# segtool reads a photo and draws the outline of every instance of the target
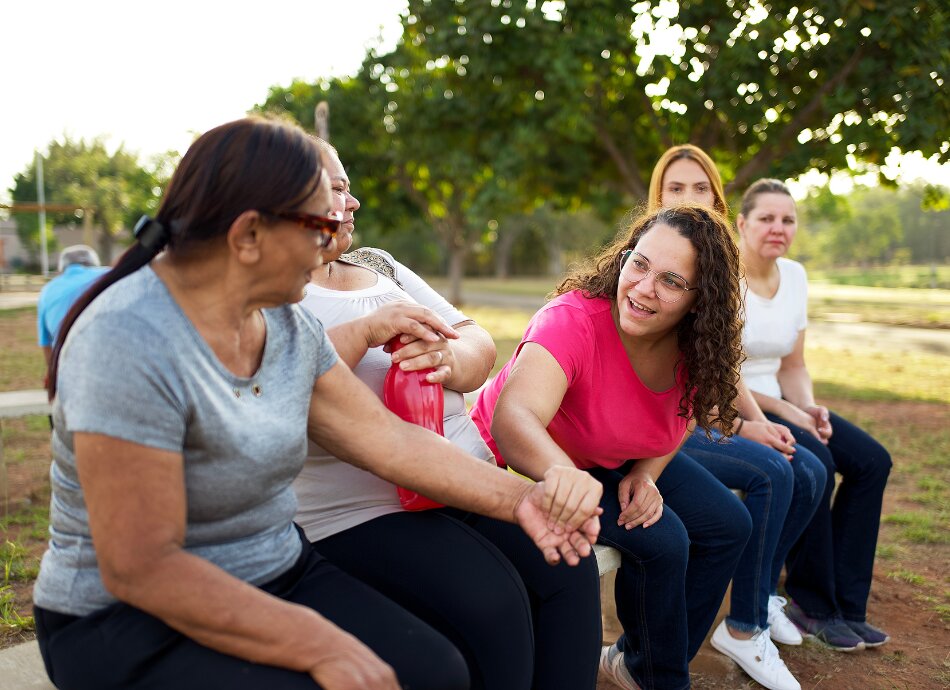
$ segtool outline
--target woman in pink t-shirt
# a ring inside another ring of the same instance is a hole
[[[601,665],[612,679],[626,687],[679,688],[689,687],[688,660],[696,653],[712,623],[751,528],[748,512],[730,491],[678,449],[694,425],[731,434],[741,349],[739,262],[726,220],[713,210],[684,205],[639,217],[622,237],[559,285],[556,297],[533,317],[515,355],[477,400],[471,414],[498,461],[538,480],[553,468],[576,467],[604,483],[601,542],[619,549],[623,558],[616,585],[617,613],[625,632],[615,645],[604,648]]]

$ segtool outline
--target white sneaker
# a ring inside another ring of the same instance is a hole
[[[767,618],[770,636],[773,641],[787,645],[802,645],[803,638],[798,628],[785,614],[784,608],[787,603],[786,599],[777,595],[770,595],[768,605],[768,614]]]
[[[623,653],[614,645],[603,647],[600,658],[599,667],[601,674],[611,681],[614,684],[624,690],[641,690],[640,686],[634,681],[626,667],[623,660]]]
[[[728,631],[726,622],[724,620],[717,628],[711,639],[712,646],[725,655],[731,658],[750,676],[756,681],[770,690],[801,690],[800,684],[789,671],[780,657],[778,650],[765,631],[761,631],[748,640],[735,639]]]

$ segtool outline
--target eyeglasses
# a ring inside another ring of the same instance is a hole
[[[309,230],[320,233],[321,245],[324,248],[329,246],[338,232],[343,220],[342,212],[332,212],[326,216],[299,212],[280,212],[262,211],[261,213],[275,217],[295,223]]]
[[[651,273],[655,276],[655,290],[657,297],[662,301],[669,303],[675,303],[688,291],[698,289],[688,287],[688,282],[680,276],[668,271],[659,272],[651,270],[649,261],[642,255],[632,250],[624,250],[621,255],[621,274],[632,283],[636,283],[644,279]]]

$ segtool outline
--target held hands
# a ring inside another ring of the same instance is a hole
[[[819,440],[826,445],[833,432],[828,409],[826,407],[818,405],[811,405],[804,408],[804,411],[810,415],[813,419]]]
[[[423,306],[408,302],[399,301],[386,304],[358,320],[368,348],[382,346],[394,337],[402,335],[405,342],[419,341],[432,344],[438,343],[444,346],[447,338],[454,339],[459,337],[458,333],[441,319],[435,312]]]
[[[651,476],[647,472],[639,471],[634,467],[621,481],[618,488],[618,499],[621,510],[618,520],[618,525],[623,526],[628,530],[641,525],[646,528],[656,523],[662,515],[663,509],[663,499]]]
[[[529,485],[513,511],[517,522],[540,550],[549,564],[555,565],[563,559],[568,565],[575,566],[580,562],[580,558],[589,556],[600,530],[599,515],[603,512],[598,504],[603,487],[590,477],[596,488],[582,482],[575,493],[572,480],[565,475],[557,474],[558,483],[562,490],[570,484],[567,494],[578,507],[572,512],[567,508],[559,512],[556,503],[548,496],[549,491],[558,492],[548,487],[547,472],[544,481]],[[561,519],[552,521],[552,515],[558,515]],[[587,474],[575,469],[577,473]]]
[[[786,426],[768,421],[755,421],[745,420],[741,428],[739,436],[773,448],[782,454],[790,462],[795,451],[794,438],[790,430]]]
[[[309,674],[318,685],[329,690],[400,690],[401,686],[393,669],[357,638],[338,628],[332,642],[326,646],[327,653],[309,668]]]

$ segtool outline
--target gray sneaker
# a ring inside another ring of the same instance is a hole
[[[624,690],[641,690],[640,686],[635,682],[626,667],[623,660],[623,654],[615,644],[608,646],[603,646],[599,664],[600,673],[618,687]]]
[[[860,622],[845,620],[845,624],[859,637],[863,640],[865,647],[869,648],[881,646],[890,640],[890,637],[883,631],[865,622]]]
[[[824,619],[812,618],[805,614],[798,605],[793,602],[786,607],[786,615],[798,628],[804,637],[817,639],[833,650],[847,652],[865,649],[865,643],[846,623],[842,618],[835,617]]]

